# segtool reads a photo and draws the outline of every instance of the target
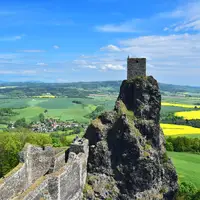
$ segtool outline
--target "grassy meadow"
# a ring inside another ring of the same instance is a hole
[[[197,188],[200,188],[200,155],[193,154],[189,153],[181,152],[168,152],[168,155],[172,160],[176,168],[179,178],[179,180],[180,182],[185,181],[187,182],[188,181],[192,182]]]
[[[87,123],[91,120],[86,117],[86,116],[95,110],[97,106],[101,105],[105,107],[105,110],[109,110],[113,109],[116,97],[103,96],[91,96],[88,98],[69,98],[65,97],[61,98],[35,98],[13,99],[0,99],[1,108],[13,108],[15,112],[19,114],[11,117],[10,120],[11,122],[21,118],[26,118],[27,122],[38,120],[38,116],[46,110],[49,111],[44,115],[48,118],[54,118],[59,119],[63,121],[70,120],[74,120],[81,123]],[[72,103],[73,101],[80,101],[81,104]]]

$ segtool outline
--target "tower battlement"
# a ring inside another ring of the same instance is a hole
[[[129,80],[134,78],[138,76],[146,76],[146,58],[129,58],[128,56],[127,63],[127,80]]]

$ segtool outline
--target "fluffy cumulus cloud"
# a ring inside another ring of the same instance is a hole
[[[143,57],[147,58],[147,73],[157,77],[159,81],[165,81],[166,77],[170,78],[170,82],[175,83],[178,78],[182,85],[184,81],[180,79],[186,79],[183,77],[187,77],[191,76],[197,79],[197,77],[200,72],[200,65],[199,67],[200,59],[200,34],[195,34],[181,33],[183,34],[158,35],[152,35],[129,38],[121,40],[116,44],[108,45],[109,46],[116,47],[120,46],[120,52],[116,51],[103,51],[103,54],[99,54],[98,58],[92,59],[89,57],[80,63],[86,64],[95,65],[97,70],[102,71],[100,72],[125,70],[126,60],[128,55],[131,57]],[[196,82],[192,82],[193,85],[197,84]],[[175,78],[172,80],[173,77],[177,77]]]
[[[79,69],[82,68],[97,69],[95,70],[101,71],[114,70],[112,71],[125,70],[125,66],[124,68],[123,65],[119,64],[119,61],[115,61],[113,60],[114,58],[107,56],[103,57],[99,56],[100,57],[93,59],[95,60],[91,60],[89,56],[88,59],[89,60],[74,60],[73,64],[74,63],[77,69],[77,66]]]
[[[101,51],[117,51],[117,52],[121,51],[120,48],[114,45],[110,45],[100,48]]]
[[[94,66],[94,63],[88,60],[89,61],[83,60],[74,60],[73,63],[74,64],[76,68],[78,67],[79,68],[83,68],[96,69],[97,68],[95,64]],[[73,68],[73,71],[76,71],[77,69]],[[90,58],[89,56],[88,58]]]
[[[120,42],[121,54],[116,53],[116,56],[113,52],[110,62],[111,63],[115,63],[115,66],[126,64],[125,58],[129,55],[133,57],[147,57],[147,69],[148,73],[164,79],[167,75],[172,76],[184,77],[186,76],[197,76],[198,73],[200,73],[200,65],[199,67],[200,59],[200,34],[176,34],[178,35],[159,36],[161,35],[145,36],[139,37],[122,40]],[[103,67],[103,71],[108,68],[113,69],[117,69],[111,65],[107,65]],[[121,68],[118,69],[124,69],[123,67]]]
[[[101,70],[105,71],[108,70],[126,70],[124,69],[126,68],[121,65],[120,65],[106,64],[102,66],[101,65]]]
[[[157,36],[147,36],[135,38],[131,39],[123,40],[119,43],[123,46],[122,50],[128,54],[135,56],[145,57],[155,66],[162,69],[166,67],[169,68],[170,66],[175,69],[178,69],[190,67],[192,68],[197,67],[200,62],[200,57],[198,56],[200,53],[200,34],[177,34],[179,35]]]

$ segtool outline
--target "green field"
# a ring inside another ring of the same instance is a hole
[[[74,120],[81,123],[87,123],[91,120],[85,116],[91,113],[95,110],[97,106],[102,105],[107,111],[113,109],[116,96],[112,96],[106,95],[108,96],[97,96],[86,98],[67,98],[67,97],[51,99],[52,98],[46,99],[33,98],[11,99],[0,99],[1,108],[14,108],[14,111],[18,113],[17,115],[11,117],[9,121],[13,122],[21,118],[26,118],[26,122],[37,121],[40,113],[44,113],[45,109],[49,111],[45,114],[47,118],[54,118],[59,119],[63,121],[70,120]],[[74,101],[78,101],[82,103],[80,104],[72,103]]]
[[[162,106],[161,109],[161,113],[177,112],[184,111],[190,111],[195,109],[190,108],[186,108],[175,106]]]
[[[14,109],[14,111],[18,113],[18,115],[11,117],[11,121],[16,121],[17,119],[24,118],[28,121],[26,122],[32,122],[30,121],[38,120],[38,116],[39,114],[44,112],[45,109],[40,107],[26,107],[28,108],[18,109]]]
[[[19,108],[29,106],[28,102],[30,102],[30,99],[26,98],[24,99],[0,99],[0,107],[3,108]]]
[[[200,188],[200,155],[188,153],[178,152],[168,152],[169,157],[171,158],[173,163],[175,166],[179,177],[179,181],[182,182],[184,181],[189,182],[187,181],[191,182],[196,185],[197,188]]]
[[[175,103],[190,104],[190,105],[192,104],[196,105],[196,104],[200,103],[200,98],[196,97],[190,97],[174,96],[162,96],[162,101],[164,102]]]

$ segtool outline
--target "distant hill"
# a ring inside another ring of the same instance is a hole
[[[200,87],[191,86],[175,85],[171,84],[159,83],[160,90],[163,91],[175,92],[186,92],[195,93],[199,93],[200,91]]]
[[[8,82],[0,82],[0,87],[4,88],[0,90],[0,95],[5,97],[25,97],[38,96],[46,93],[50,93],[55,96],[59,96],[78,97],[83,98],[81,97],[86,97],[90,94],[116,94],[119,92],[120,86],[122,81],[112,81],[90,82],[83,82],[61,83],[45,83],[38,81],[33,81],[29,82],[18,82],[14,83]],[[160,91],[161,89],[162,94],[167,93],[175,94],[178,93],[187,93],[189,96],[192,92],[196,94],[200,93],[200,87],[188,86],[175,85],[171,84],[159,83]],[[19,86],[17,87],[10,87],[6,88],[6,86]]]

